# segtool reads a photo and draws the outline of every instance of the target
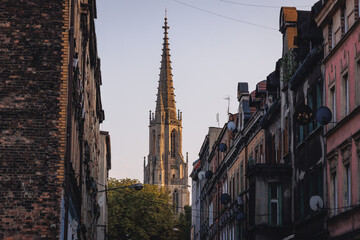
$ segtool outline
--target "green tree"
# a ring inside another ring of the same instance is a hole
[[[177,221],[176,227],[178,230],[179,231],[177,237],[178,240],[190,240],[191,238],[191,219],[192,215],[191,214],[192,210],[191,206],[188,206],[188,205],[184,207],[184,213],[180,213],[179,219]]]
[[[176,239],[176,233],[174,230],[176,220],[171,203],[171,198],[168,190],[164,188],[160,188],[155,185],[150,185],[144,184],[144,188],[142,190],[138,191],[134,189],[125,188],[111,191],[108,192],[108,233],[109,239],[120,240],[124,240],[128,239],[135,240],[163,240]],[[118,187],[131,185],[137,183],[137,180],[127,179],[118,180],[113,178],[112,177],[109,181],[109,189]]]

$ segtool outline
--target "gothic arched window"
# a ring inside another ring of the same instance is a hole
[[[156,137],[155,130],[153,130],[152,133],[152,152],[155,156],[155,147]]]
[[[176,212],[178,212],[179,202],[178,196],[178,192],[176,188],[173,193],[173,204]]]
[[[174,129],[171,133],[171,157],[175,157],[176,140],[176,132]]]

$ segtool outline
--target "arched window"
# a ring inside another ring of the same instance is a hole
[[[173,204],[176,212],[178,212],[179,206],[178,192],[176,188],[173,193]]]
[[[176,139],[176,132],[174,129],[171,133],[171,157],[175,157]]]
[[[155,130],[153,130],[152,133],[152,152],[155,156],[155,147],[156,137]]]

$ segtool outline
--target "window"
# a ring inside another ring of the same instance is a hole
[[[171,133],[171,157],[175,157],[176,140],[176,132],[174,129]]]
[[[344,4],[341,9],[341,19],[340,17],[341,25],[341,31],[342,37],[344,36],[347,31],[347,22],[346,9],[346,5]]]
[[[175,209],[176,212],[178,212],[179,208],[178,209],[179,205],[178,192],[176,188],[173,193],[173,205]]]
[[[232,184],[233,184],[232,180],[230,180],[229,185],[230,185],[229,194],[232,199],[233,195],[233,191],[232,193],[233,188],[232,190]],[[230,177],[230,179],[231,179],[231,178]]]
[[[240,181],[239,176],[239,170],[237,170],[236,177],[236,196],[239,195],[239,189],[240,191],[239,186],[239,179]]]
[[[236,199],[235,188],[235,176],[233,176],[232,179],[232,197],[234,201]]]
[[[332,117],[332,121],[335,122],[336,122],[336,96],[335,87],[332,87],[330,90],[330,105],[333,116]]]
[[[345,170],[344,188],[345,192],[344,193],[345,197],[344,202],[345,200],[345,206],[350,206],[351,204],[351,171],[349,163],[348,165],[346,165],[344,170]]]
[[[321,106],[322,106],[323,102],[322,104],[322,82],[320,81],[316,86],[316,108],[313,109],[316,110]],[[319,122],[316,121],[316,117],[315,120],[317,123],[317,125],[315,126],[319,127],[321,126]]]
[[[302,143],[304,139],[304,127],[298,124],[296,125],[298,125],[297,130],[298,128],[298,144]]]
[[[243,163],[241,163],[240,172],[240,187],[241,191],[240,191],[241,193],[244,189],[243,184]]]
[[[332,213],[335,214],[336,214],[338,205],[337,198],[337,181],[336,172],[333,172],[331,176],[331,203]]]
[[[259,160],[259,153],[258,155],[259,151],[258,153],[258,147],[255,147],[254,151],[255,155],[254,153],[255,157],[255,162],[257,163],[261,162]]]
[[[287,153],[288,155],[288,119],[286,116],[284,122],[283,138],[283,155],[284,157]]]
[[[211,202],[211,204],[209,206],[209,227],[212,226],[213,222],[213,202]]]
[[[312,89],[308,94],[307,98],[308,102],[308,105],[313,111],[316,110],[316,102],[314,103],[313,99],[316,97],[314,96],[316,92]],[[314,129],[314,123],[312,122],[311,121],[308,125],[308,132],[311,133]]]
[[[264,144],[260,143],[260,147],[258,148],[260,148],[259,152],[260,150],[260,161],[261,163],[265,163],[263,153],[263,145]]]
[[[162,181],[162,177],[160,173],[159,176],[159,181]]]
[[[269,225],[274,226],[281,226],[281,186],[278,184],[272,183],[270,184],[269,185]]]
[[[344,112],[345,116],[344,117],[348,115],[349,113],[349,85],[348,76],[346,73],[343,77],[343,97],[344,105],[343,103],[344,108]]]
[[[356,88],[355,92],[356,96],[356,106],[359,106],[360,104],[360,59],[358,62],[357,60],[356,67],[356,75],[355,79],[356,83]]]
[[[152,152],[154,156],[155,154],[155,149],[156,137],[155,130],[153,130],[152,133]]]
[[[332,24],[329,24],[328,27],[328,47],[329,53],[334,47],[334,33],[333,29]]]
[[[271,158],[270,162],[273,163],[277,162],[276,161],[276,157],[275,144],[275,135],[276,134],[272,135],[271,142],[271,153],[270,158]]]

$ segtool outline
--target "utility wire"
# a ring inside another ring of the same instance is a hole
[[[251,7],[266,8],[273,8],[278,9],[284,6],[263,5],[251,4],[250,4],[238,2],[226,0],[219,0],[217,1],[224,2],[232,4],[235,4],[243,6]],[[312,7],[309,5],[305,5],[303,6],[293,6],[296,7],[302,8],[305,7]]]
[[[249,22],[234,18],[224,15],[220,14],[207,10],[191,5],[187,3],[182,2],[178,0],[171,0],[177,3],[181,4],[194,9],[205,12],[209,14],[211,14],[220,17],[230,20],[238,22],[245,24],[262,28],[267,29],[273,30],[277,31],[278,29],[271,27],[257,24]]]

